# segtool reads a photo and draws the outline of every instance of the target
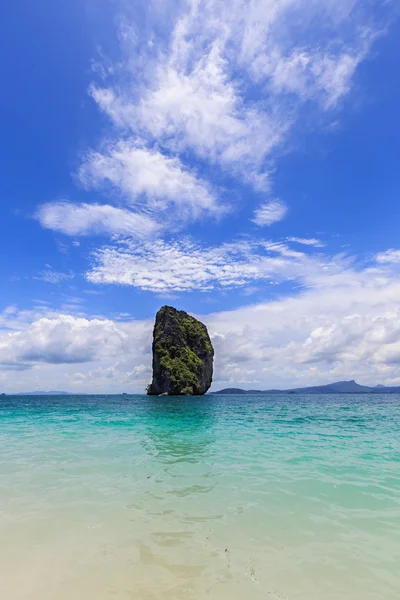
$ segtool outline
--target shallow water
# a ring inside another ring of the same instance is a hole
[[[349,600],[398,600],[400,589],[400,396],[290,396],[174,398],[124,397],[9,397],[0,399],[0,596],[9,600],[140,600],[238,599]]]

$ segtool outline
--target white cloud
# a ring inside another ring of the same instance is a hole
[[[84,363],[107,357],[122,356],[131,343],[140,348],[140,337],[143,332],[143,323],[134,324],[128,332],[123,324],[117,323],[107,319],[90,319],[61,314],[56,316],[39,318],[19,331],[2,334],[0,341],[0,360],[18,363],[43,363],[55,364]],[[132,334],[137,334],[137,339],[132,338]]]
[[[222,290],[226,289],[243,288],[258,282],[263,282],[268,285],[291,281],[302,287],[328,287],[333,288],[346,282],[350,287],[359,280],[361,272],[354,269],[352,258],[344,255],[330,256],[295,250],[281,242],[266,241],[258,239],[246,239],[217,246],[203,246],[188,240],[165,242],[160,240],[149,243],[137,244],[126,238],[116,244],[104,247],[94,252],[94,265],[86,275],[89,281],[96,284],[117,284],[133,286],[139,289],[162,293],[169,292]],[[377,284],[386,284],[389,276],[386,271],[373,266],[362,272],[364,277],[368,277]]]
[[[117,234],[125,234],[140,238],[149,237],[157,232],[158,226],[149,216],[114,207],[109,205],[89,204],[75,204],[63,201],[44,204],[38,208],[36,217],[44,227],[70,235]]]
[[[305,0],[254,0],[233,0],[227,4],[216,0],[204,1],[183,3],[180,15],[171,15],[175,21],[169,38],[153,38],[150,46],[132,24],[124,27],[122,61],[112,69],[111,83],[107,86],[92,86],[91,93],[98,104],[122,130],[156,143],[168,152],[181,153],[189,149],[202,159],[218,164],[258,189],[266,188],[269,169],[268,158],[283,141],[296,118],[297,109],[305,102],[312,100],[324,110],[332,109],[350,89],[352,77],[358,65],[366,56],[376,35],[369,12],[357,9],[352,0],[344,0],[338,3],[318,1],[311,3]]]
[[[359,39],[360,45],[350,52],[344,49],[342,54],[324,53],[312,53],[297,49],[289,56],[281,56],[278,50],[268,55],[258,56],[253,68],[258,70],[257,76],[260,76],[259,68],[265,75],[270,77],[270,83],[273,90],[277,93],[288,93],[295,94],[301,102],[310,99],[319,101],[325,109],[333,108],[341,98],[350,91],[351,81],[356,69],[365,57],[369,48],[371,40],[366,35],[363,42]]]
[[[236,172],[246,180],[250,180],[255,187],[265,187],[266,173],[260,174],[261,165],[268,152],[278,144],[288,126],[286,118],[279,119],[279,110],[275,109],[273,117],[258,109],[255,104],[245,105],[229,75],[229,63],[221,57],[219,43],[214,43],[209,52],[202,52],[193,68],[178,64],[173,52],[167,61],[154,66],[154,81],[135,105],[131,98],[131,90],[127,90],[121,98],[112,90],[93,89],[92,94],[103,110],[107,111],[117,124],[123,125],[137,135],[159,143],[169,151],[182,153],[188,149],[195,152],[198,157],[213,164],[217,163]]]
[[[382,264],[389,263],[400,263],[400,250],[391,249],[380,253],[376,255],[376,260],[377,262]]]
[[[273,200],[262,205],[255,210],[253,219],[252,219],[254,223],[261,227],[264,226],[269,226],[284,219],[286,215],[288,210],[286,205],[282,201],[278,200]]]
[[[333,261],[326,265],[301,252],[293,251],[284,244],[260,241],[242,241],[214,247],[202,247],[187,240],[169,243],[161,241],[137,245],[126,240],[118,245],[103,248],[95,252],[96,264],[86,276],[93,283],[122,284],[156,292],[223,289],[241,287],[258,280],[270,282],[289,280],[307,281],[321,276],[321,268],[330,274],[342,270],[344,261],[338,258],[338,265]]]
[[[18,311],[16,307],[10,306],[0,314],[0,352],[0,381],[3,388],[9,391],[31,391],[37,389],[65,389],[75,391],[124,391],[120,386],[125,385],[131,390],[133,385],[137,391],[143,391],[150,380],[152,323],[148,321],[136,321],[118,322],[103,318],[88,318],[59,313],[44,307],[30,311]],[[18,370],[18,381],[14,376]]]
[[[344,379],[356,379],[370,386],[381,382],[400,386],[400,312],[398,308],[396,298],[400,291],[400,280],[390,279],[384,285],[377,279],[370,279],[365,271],[356,275],[351,283],[346,279],[329,289],[322,287],[302,291],[299,295],[232,311],[214,314],[205,318],[213,335],[213,341],[218,358],[217,387],[237,385],[247,381],[247,387],[262,388],[306,386]]]
[[[187,239],[177,242],[156,241],[138,244],[126,239],[94,251],[94,264],[86,276],[91,283],[128,285],[141,289],[165,294],[174,292],[223,290],[248,287],[263,281],[264,286],[290,282],[298,288],[314,288],[335,289],[339,286],[356,287],[368,281],[377,288],[387,286],[396,271],[373,260],[365,269],[357,268],[355,258],[344,254],[332,255],[315,252],[309,243],[307,252],[296,250],[284,243],[249,238],[216,246],[204,246]]]
[[[135,144],[120,141],[118,144],[110,146],[102,152],[93,152],[89,153],[79,172],[80,181],[88,188],[97,188],[108,182],[120,190],[127,204],[139,210],[148,212],[156,220],[162,213],[164,220],[169,213],[174,220],[196,219],[205,213],[211,214],[219,211],[215,196],[207,184],[184,167],[178,158],[165,156],[156,150],[150,150]]]
[[[163,5],[163,22],[155,22],[161,15],[158,2],[151,0],[145,9],[148,27],[140,29],[126,17],[121,19],[119,35],[121,54],[114,62],[106,59],[96,70],[102,79],[91,85],[89,92],[102,111],[109,116],[115,127],[98,148],[86,153],[77,178],[85,187],[105,192],[113,206],[94,204],[49,203],[39,208],[38,217],[43,226],[72,235],[100,233],[146,237],[157,232],[181,228],[196,219],[225,214],[228,208],[220,196],[228,197],[229,184],[223,189],[225,173],[257,193],[270,191],[274,164],[293,126],[308,113],[312,126],[315,114],[333,110],[350,91],[356,69],[366,57],[378,31],[374,18],[373,4],[362,8],[352,0],[233,0],[229,3],[216,0],[189,0],[183,3]],[[284,205],[271,204],[256,210],[255,221],[261,225],[271,224],[284,216]],[[230,197],[231,210],[242,191],[238,186]]]
[[[312,274],[315,285],[302,290],[294,296],[290,295],[239,309],[198,316],[208,325],[216,353],[214,388],[239,385],[250,388],[293,387],[354,378],[365,384],[382,383],[400,385],[400,311],[398,305],[400,278],[386,267],[380,269],[369,267],[359,271],[341,269],[332,279],[320,281]],[[143,391],[150,379],[152,320],[113,321],[108,319],[55,314],[43,306],[39,312],[21,312],[10,306],[0,317],[1,326],[14,329],[0,331],[0,379],[3,390],[16,391],[15,373],[18,369],[18,389],[42,389],[44,380],[48,388],[81,391]]]
[[[37,276],[33,278],[39,280],[49,283],[57,284],[67,280],[72,280],[75,276],[72,272],[64,273],[66,272],[59,272],[55,271],[49,266]]]
[[[168,157],[156,150],[150,150],[141,145],[125,142],[120,142],[114,145],[110,144],[101,152],[89,152],[80,168],[78,176],[81,183],[88,189],[107,189],[107,185],[112,187],[111,197],[124,207],[86,203],[76,204],[65,201],[50,202],[39,207],[35,216],[43,227],[71,235],[94,235],[98,234],[119,235],[128,235],[134,238],[144,238],[160,234],[165,228],[177,230],[188,222],[206,216],[217,216],[223,214],[225,209],[210,185],[184,166],[177,157]]]
[[[306,238],[292,237],[288,237],[285,241],[303,245],[315,247],[320,248],[325,246],[325,244],[319,240],[315,238]]]
[[[298,119],[333,111],[352,88],[356,68],[366,57],[378,30],[373,20],[374,0],[364,7],[352,0],[231,0],[190,0],[166,9],[168,26],[158,38],[150,24],[156,13],[153,1],[148,6],[151,40],[125,20],[120,39],[123,46],[119,60],[102,68],[103,83],[91,86],[90,94],[116,127],[96,150],[86,153],[77,177],[84,187],[106,192],[109,204],[57,202],[45,204],[38,208],[37,218],[44,227],[73,236],[103,234],[127,237],[94,252],[94,265],[86,276],[91,282],[124,284],[162,294],[198,290],[254,289],[254,282],[268,294],[268,285],[290,281],[299,286],[295,296],[206,317],[217,349],[216,380],[218,384],[258,383],[257,387],[318,383],[332,379],[360,377],[365,381],[400,381],[397,301],[400,289],[394,266],[400,261],[398,249],[380,253],[370,267],[356,270],[350,258],[316,255],[312,250],[322,246],[318,239],[293,237],[286,240],[308,247],[306,254],[281,243],[258,240],[246,240],[206,247],[186,241],[146,241],[199,218],[219,215],[223,210],[220,191],[227,174],[264,195],[269,191],[275,160]],[[44,308],[22,314],[13,309],[0,319],[0,323],[15,330],[0,333],[0,363],[6,369],[21,369],[21,386],[42,387],[43,380],[56,387],[95,390],[120,391],[121,382],[128,382],[140,391],[149,373],[151,322],[114,322],[108,319],[65,315]],[[284,219],[287,207],[276,199],[257,208],[253,220],[262,227]],[[1,375],[8,389],[15,388],[14,380]]]

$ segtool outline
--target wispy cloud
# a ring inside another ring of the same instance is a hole
[[[291,249],[287,244],[258,240],[245,240],[214,246],[203,246],[187,240],[176,242],[157,241],[149,243],[137,244],[127,239],[115,245],[107,246],[94,252],[95,265],[86,275],[90,282],[98,284],[116,284],[127,285],[156,292],[203,291],[241,288],[258,281],[274,284],[286,281],[295,281],[304,286],[328,286],[337,283],[336,279],[352,278],[351,260],[343,256],[332,257],[308,254]]]
[[[163,14],[169,25],[154,22],[159,14],[152,0],[147,7],[146,28],[122,18],[119,34],[121,52],[117,60],[100,65],[101,78],[90,86],[90,94],[101,110],[108,115],[114,127],[99,146],[87,153],[78,172],[78,179],[85,187],[106,193],[110,205],[53,203],[40,208],[38,215],[43,226],[72,235],[96,233],[138,235],[145,236],[172,226],[177,229],[203,217],[220,216],[227,212],[227,193],[221,194],[220,182],[226,174],[257,194],[271,193],[275,160],[300,115],[311,114],[310,127],[314,123],[313,115],[333,112],[350,90],[357,67],[366,57],[380,29],[374,20],[373,1],[365,7],[351,0],[282,0],[236,0],[226,3],[215,0],[190,0],[180,4],[165,4]],[[284,207],[269,203],[256,211],[255,223],[267,225],[284,217]]]
[[[149,237],[157,232],[159,228],[155,221],[145,214],[140,214],[124,209],[117,208],[110,205],[88,204],[75,204],[67,202],[59,201],[42,205],[35,215],[43,227],[75,236],[102,234],[123,234],[138,238]],[[75,241],[73,245],[80,245]]]
[[[62,283],[61,282],[73,279],[75,277],[74,273],[70,272],[67,273],[63,272],[58,272],[54,270],[50,267],[48,267],[38,275],[33,278],[39,280],[49,283],[56,284]]]
[[[153,40],[150,48],[133,25],[125,22],[123,40],[124,61],[113,70],[109,86],[92,86],[91,93],[98,104],[112,119],[117,126],[152,144],[156,141],[164,151],[181,153],[189,149],[201,159],[217,164],[250,183],[257,189],[265,187],[268,175],[268,157],[281,144],[297,117],[297,110],[306,102],[311,101],[323,111],[332,109],[350,90],[352,77],[359,63],[365,58],[376,34],[376,29],[371,23],[371,15],[358,9],[352,0],[334,2],[286,0],[282,2],[235,0],[227,4],[212,0],[185,3],[167,40]]]
[[[325,244],[319,240],[315,238],[305,238],[293,237],[289,237],[285,239],[287,240],[285,241],[295,243],[302,245],[315,247],[320,248],[325,246]]]

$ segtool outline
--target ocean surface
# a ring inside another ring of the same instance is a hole
[[[208,396],[200,398],[151,398],[143,396],[0,397],[0,598],[6,600],[257,600],[398,600],[400,596],[400,396]]]

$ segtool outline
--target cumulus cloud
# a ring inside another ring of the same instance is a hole
[[[396,302],[396,296],[400,290],[400,281],[388,280],[384,285],[376,280],[369,281],[362,272],[352,285],[346,280],[332,289],[316,288],[302,292],[297,296],[206,317],[207,323],[213,332],[213,341],[218,359],[217,381],[219,386],[244,384],[254,388],[288,387],[326,383],[342,379],[357,379],[368,385],[380,383],[400,385],[400,314]]]
[[[7,360],[9,364],[28,363],[35,363],[62,364],[91,362],[105,356],[109,358],[116,356],[122,356],[128,346],[134,343],[140,348],[139,339],[143,332],[143,324],[133,325],[128,333],[124,325],[107,319],[89,319],[63,314],[50,317],[39,318],[18,331],[13,331],[2,335],[0,339],[0,358]],[[132,339],[132,334],[136,334],[136,339]]]
[[[337,380],[354,378],[367,385],[382,383],[400,385],[400,311],[398,305],[400,278],[393,272],[371,266],[359,271],[346,271],[319,285],[303,288],[299,293],[229,311],[198,315],[208,326],[216,352],[214,388],[239,385],[252,388],[291,387],[324,383]],[[79,391],[143,391],[150,378],[152,321],[123,320],[117,321],[52,313],[43,307],[42,312],[48,311],[48,316],[25,312],[21,313],[13,306],[0,315],[1,326],[13,329],[0,331],[0,379],[3,389],[15,391],[15,378],[11,370],[18,370],[18,381],[22,389],[32,389],[45,380],[50,388],[64,388]]]
[[[255,210],[253,219],[252,219],[254,223],[261,227],[264,226],[269,226],[284,219],[287,213],[287,207],[284,203],[279,200],[273,200],[273,201],[265,203]]]

